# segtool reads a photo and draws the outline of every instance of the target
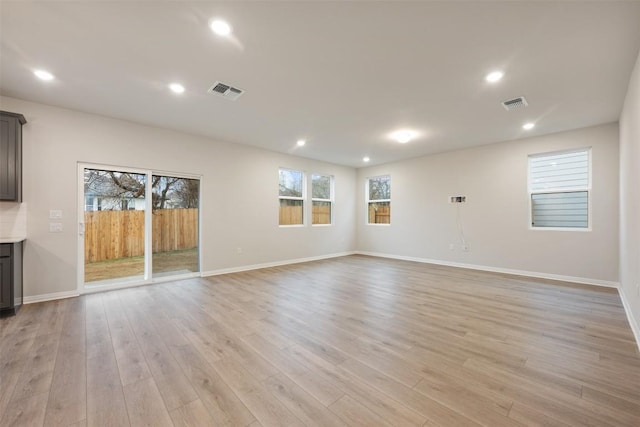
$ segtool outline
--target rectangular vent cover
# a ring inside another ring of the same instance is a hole
[[[217,81],[209,88],[208,93],[214,94],[231,100],[235,100],[239,98],[244,92],[244,90],[237,88],[231,86]]]
[[[502,102],[502,106],[508,111],[510,111],[519,108],[526,107],[528,104],[526,100],[523,96],[520,97],[508,100]]]

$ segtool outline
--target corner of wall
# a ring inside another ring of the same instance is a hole
[[[635,318],[630,305],[625,296],[623,289],[619,289],[619,293],[628,321],[638,347],[638,351],[640,352],[640,324]]]
[[[620,296],[637,343],[640,351],[640,188],[637,184],[640,180],[640,134],[640,77],[640,53],[632,72],[619,121],[620,146],[619,167],[620,208],[619,213],[619,260]]]

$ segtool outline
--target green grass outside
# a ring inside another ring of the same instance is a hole
[[[144,273],[144,256],[137,256],[94,262],[85,264],[85,282],[90,282],[137,276],[142,276]],[[164,273],[174,271],[190,271],[195,272],[199,271],[198,266],[198,251],[196,247],[191,249],[154,253],[152,258],[153,262],[153,273]]]

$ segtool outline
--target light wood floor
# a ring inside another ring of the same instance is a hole
[[[136,288],[25,306],[16,317],[1,319],[0,425],[179,426],[278,426],[301,425],[490,426],[537,425],[640,426],[640,357],[616,291],[370,257],[352,256],[337,259]]]

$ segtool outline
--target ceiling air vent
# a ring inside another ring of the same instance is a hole
[[[506,100],[501,103],[504,108],[508,111],[510,111],[519,108],[526,107],[528,104],[526,100],[523,96],[512,99]]]
[[[214,94],[231,100],[235,100],[239,98],[244,92],[244,90],[237,88],[231,86],[220,82],[216,82],[209,88],[208,93]]]

